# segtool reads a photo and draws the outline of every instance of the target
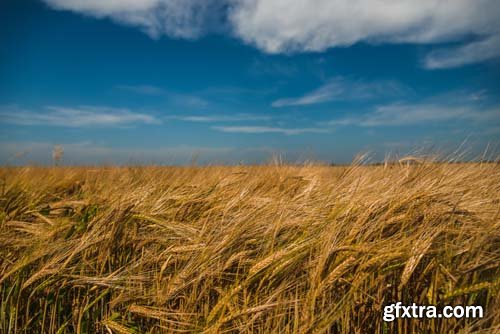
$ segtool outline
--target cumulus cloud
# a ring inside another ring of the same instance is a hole
[[[330,80],[326,83],[318,88],[302,96],[296,97],[278,99],[272,103],[272,107],[282,107],[291,106],[310,105],[324,103],[334,101],[359,100],[392,96],[404,95],[410,92],[410,89],[395,81],[378,81],[374,82],[356,81],[348,80],[341,77],[337,77]]]
[[[40,111],[25,110],[15,106],[5,106],[0,108],[0,122],[21,125],[39,125],[72,127],[107,126],[105,127],[120,126],[128,126],[140,123],[151,124],[159,124],[160,122],[156,117],[147,114],[134,112],[127,109],[112,108],[106,107],[85,106],[73,108],[71,107],[49,106]]]
[[[245,42],[269,53],[320,51],[333,47],[349,46],[358,42],[381,43],[436,43],[462,40],[466,37],[473,40],[456,48],[439,50],[429,55],[423,64],[428,68],[445,68],[484,60],[500,56],[499,43],[500,23],[500,3],[496,0],[355,0],[153,0],[43,0],[55,9],[69,10],[100,18],[109,18],[117,22],[138,27],[154,38],[164,35],[179,38],[195,38],[214,31],[228,31]],[[479,52],[472,54],[477,47]]]
[[[348,46],[360,41],[389,42],[408,42],[427,43],[453,39],[468,34],[490,35],[498,32],[499,25],[497,21],[500,9],[498,0],[455,0],[451,1],[433,0],[360,0],[356,1],[342,0],[299,0],[292,2],[285,0],[244,0],[234,8],[231,19],[239,35],[247,41],[269,52],[279,52],[291,50],[299,50],[320,51],[333,46]]]

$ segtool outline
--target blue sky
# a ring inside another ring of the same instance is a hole
[[[0,3],[0,164],[50,163],[53,145],[63,145],[67,164],[121,163],[188,163],[194,158],[203,163],[262,162],[279,153],[288,161],[318,160],[345,163],[361,152],[370,152],[375,160],[391,153],[403,154],[418,149],[454,150],[465,140],[467,149],[476,156],[488,147],[495,152],[500,142],[500,26],[500,4],[494,0],[419,1],[317,0],[313,1],[255,0],[141,0],[87,0],[7,0]]]

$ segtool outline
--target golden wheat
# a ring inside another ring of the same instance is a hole
[[[1,168],[0,175],[4,185],[0,199],[0,332],[5,333],[338,333],[442,333],[494,331],[500,327],[500,298],[498,293],[500,250],[500,166],[494,163],[434,163],[418,158],[418,164],[410,164],[413,158],[382,166],[353,165],[344,167],[271,165],[267,166],[203,167],[103,167]],[[396,301],[421,304],[481,305],[485,307],[485,319],[456,319],[402,320],[384,324],[381,311],[384,305]]]

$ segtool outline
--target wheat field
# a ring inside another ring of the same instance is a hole
[[[425,162],[417,164],[397,163],[377,167],[354,163],[350,166],[292,165],[174,167],[0,167],[0,333],[474,333],[500,332],[500,165],[496,163],[437,163]],[[442,319],[382,321],[382,307],[396,301],[426,305],[483,305],[486,315],[481,319]]]

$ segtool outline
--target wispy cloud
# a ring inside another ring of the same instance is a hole
[[[228,5],[227,1],[209,0],[145,0],[141,1],[131,0],[114,0],[110,1],[92,0],[43,0],[54,8],[68,10],[81,13],[99,18],[109,18],[118,23],[138,27],[152,38],[158,38],[164,35],[179,38],[193,39],[204,34],[209,30],[217,30],[217,25],[213,22],[221,22],[221,17],[225,11],[224,6]]]
[[[423,124],[430,125],[437,123],[459,121],[482,122],[498,122],[500,119],[500,107],[486,108],[479,108],[471,105],[467,106],[432,104],[423,103],[419,104],[393,104],[376,107],[374,111],[361,116],[355,116],[332,120],[327,124],[336,126],[349,125],[368,127],[391,126],[399,126]]]
[[[256,58],[252,64],[249,69],[249,74],[253,76],[268,76],[287,77],[291,77],[299,73],[299,69],[296,64],[292,62],[280,61],[271,61],[268,59],[262,59]]]
[[[297,135],[307,133],[326,133],[330,131],[325,128],[289,128],[266,126],[213,126],[212,129],[223,132],[232,133],[253,134],[272,133],[276,133],[288,135]]]
[[[48,106],[40,110],[34,111],[22,109],[16,106],[4,106],[0,108],[0,122],[21,125],[39,125],[69,127],[81,127],[100,126],[105,127],[128,126],[136,124],[158,124],[162,122],[154,116],[149,114],[134,112],[128,109],[96,106],[65,107],[57,106]]]
[[[159,87],[152,85],[119,85],[115,88],[125,91],[137,94],[143,95],[147,95],[158,96],[165,95],[169,92]]]
[[[395,81],[376,81],[372,82],[349,80],[342,77],[337,77],[330,80],[326,83],[318,88],[302,96],[296,97],[278,99],[272,103],[272,107],[300,106],[324,103],[334,101],[361,100],[378,98],[390,96],[399,96],[408,94],[411,90],[403,85]]]
[[[178,92],[171,91],[154,85],[118,85],[114,88],[124,91],[136,94],[150,96],[163,97],[169,100],[172,104],[184,107],[197,108],[206,108],[210,104],[209,101],[195,94],[182,93]]]
[[[436,69],[460,67],[460,66],[468,64],[476,63],[499,57],[500,55],[500,35],[495,35],[457,47],[445,48],[432,51],[424,58],[424,67],[428,69]]]
[[[191,122],[200,122],[204,123],[219,122],[227,122],[250,121],[262,121],[269,120],[272,118],[269,116],[262,115],[242,114],[237,114],[233,115],[179,115],[167,116],[166,119],[178,120],[182,121]]]

